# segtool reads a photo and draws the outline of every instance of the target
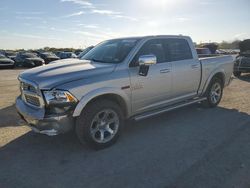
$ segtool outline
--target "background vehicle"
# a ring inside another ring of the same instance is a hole
[[[15,58],[16,65],[15,63],[15,65],[19,67],[29,67],[29,68],[43,65],[44,64],[44,60],[36,55],[37,54],[26,52],[19,52]]]
[[[208,56],[212,54],[210,50],[207,48],[196,48],[197,53],[199,57],[206,56]]]
[[[218,49],[218,44],[212,43],[204,43],[203,45],[202,43],[202,48],[208,48],[210,50],[211,54],[215,54],[217,49]]]
[[[11,51],[5,51],[5,56],[13,60],[14,61],[17,54],[17,52]]]
[[[78,56],[83,50],[81,49],[77,49],[73,52]]]
[[[77,58],[77,57],[73,52],[62,52],[58,54],[58,57],[60,57],[60,59],[75,58]]]
[[[0,55],[0,69],[1,67],[10,68],[14,68],[14,66],[15,62],[9,58],[1,54]]]
[[[56,50],[55,55],[60,58],[60,53],[61,55],[62,51],[57,51]]]
[[[78,56],[79,60],[80,59],[92,49],[94,48],[94,46],[90,46],[88,47],[81,52]]]
[[[233,67],[233,58],[229,56],[212,57],[199,59],[191,39],[185,36],[151,36],[147,37],[126,38],[110,40],[101,43],[80,59],[70,59],[46,66],[37,68],[23,72],[19,77],[21,88],[21,96],[17,98],[16,103],[17,110],[23,119],[37,132],[49,135],[54,135],[66,132],[74,128],[77,136],[81,142],[86,142],[97,149],[109,146],[116,142],[122,130],[124,119],[130,118],[139,120],[171,110],[199,102],[205,101],[210,108],[218,105],[222,97],[224,87],[230,83]]]
[[[39,55],[45,62],[45,64],[47,64],[51,62],[51,61],[55,61],[61,59],[53,53],[51,52],[42,52],[44,53],[40,53]]]
[[[240,52],[239,56],[236,57],[236,59],[234,67],[234,75],[237,77],[241,76],[241,73],[250,73],[250,39],[248,39],[243,41],[239,44],[240,48]]]

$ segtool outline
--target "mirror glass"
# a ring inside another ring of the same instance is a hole
[[[140,56],[138,61],[140,66],[144,65],[145,66],[149,66],[155,64],[156,64],[157,60],[156,56],[154,55],[144,55]]]

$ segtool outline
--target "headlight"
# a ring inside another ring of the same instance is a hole
[[[43,91],[43,92],[46,102],[48,105],[53,104],[58,104],[73,103],[77,102],[77,99],[71,94],[67,91],[59,90],[53,90],[51,91]]]

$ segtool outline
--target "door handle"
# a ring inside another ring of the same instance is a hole
[[[195,64],[191,65],[192,70],[193,69],[195,69],[199,68],[199,65],[198,64]]]
[[[159,71],[161,72],[159,73],[168,73],[172,71],[169,69],[163,69]]]

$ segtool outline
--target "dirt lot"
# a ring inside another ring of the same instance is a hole
[[[229,88],[225,88],[223,100],[218,108],[211,109],[203,108],[198,104],[167,113],[157,117],[138,122],[128,122],[123,135],[116,145],[101,151],[93,151],[79,144],[73,133],[53,137],[49,137],[32,133],[29,128],[16,124],[19,119],[15,111],[14,101],[19,92],[16,76],[23,70],[0,70],[0,188],[19,187],[109,187],[192,187],[250,187],[250,75],[244,75],[240,80],[235,78]]]

